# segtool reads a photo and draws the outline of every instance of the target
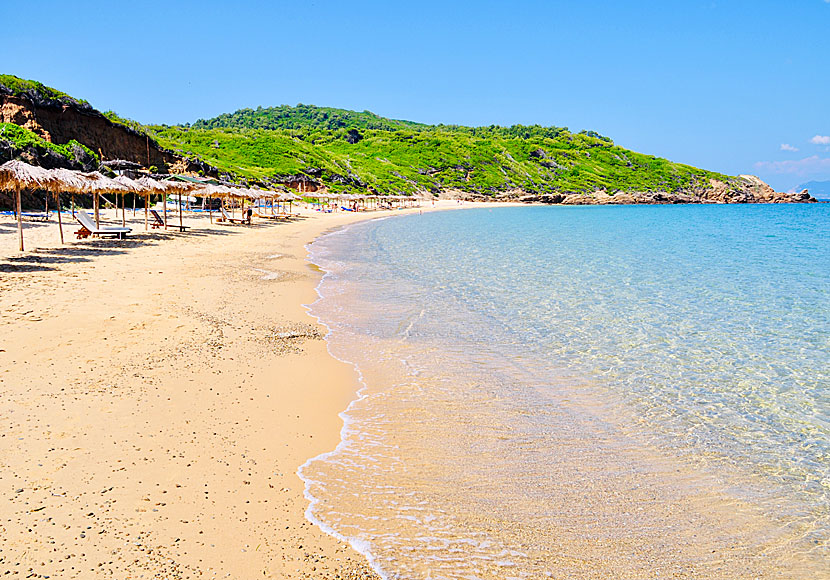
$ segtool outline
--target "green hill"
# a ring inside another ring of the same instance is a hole
[[[518,189],[528,193],[588,192],[603,188],[609,192],[683,191],[708,185],[710,178],[726,181],[730,177],[617,147],[611,140],[593,132],[571,133],[567,128],[534,126],[490,127],[436,126],[384,118],[372,113],[301,105],[243,110],[183,126],[151,126],[146,129],[162,146],[185,156],[196,156],[226,172],[260,180],[278,179],[291,175],[309,175],[334,190],[360,191],[369,188],[382,193],[408,193],[454,189],[486,197]]]
[[[608,138],[591,131],[575,133],[563,127],[521,126],[470,127],[450,125],[433,125],[385,118],[373,113],[306,105],[245,109],[180,126],[146,126],[108,111],[102,115],[87,103],[38,82],[0,74],[0,97],[23,97],[32,103],[32,113],[37,116],[37,107],[63,107],[66,113],[50,121],[63,124],[59,133],[82,143],[49,143],[28,132],[9,126],[2,137],[10,152],[31,151],[30,157],[59,156],[75,167],[79,156],[101,149],[142,164],[152,152],[167,165],[180,157],[197,161],[186,165],[230,177],[273,183],[312,179],[334,191],[394,193],[419,193],[458,190],[469,195],[494,196],[508,193],[547,194],[588,193],[604,189],[608,194],[664,192],[672,194],[711,191],[710,179],[727,182],[730,189],[739,179],[624,149]],[[83,142],[91,132],[81,130],[84,122],[101,118],[94,142]],[[80,109],[81,116],[65,114]]]
[[[220,128],[276,130],[281,129],[316,129],[334,131],[344,128],[386,130],[412,129],[427,128],[427,125],[407,121],[387,119],[368,111],[358,112],[341,109],[300,104],[294,107],[284,105],[277,107],[250,109],[241,109],[233,113],[223,114],[208,120],[199,120],[192,124],[193,129],[213,129]]]

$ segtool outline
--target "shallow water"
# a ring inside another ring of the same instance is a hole
[[[310,461],[301,470],[311,502],[309,517],[364,550],[381,573],[391,578],[684,578],[827,577],[830,522],[830,205],[756,206],[535,207],[433,213],[361,223],[321,238],[311,246],[312,260],[327,272],[311,312],[330,328],[329,345],[334,356],[356,364],[365,387],[344,415],[343,441],[335,451]]]

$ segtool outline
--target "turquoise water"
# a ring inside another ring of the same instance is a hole
[[[829,569],[830,501],[830,204],[810,205],[575,207],[522,207],[441,212],[362,223],[319,239],[311,246],[312,260],[328,271],[311,312],[329,326],[332,354],[356,365],[365,384],[360,397],[344,414],[343,443],[332,453],[309,462],[302,470],[311,504],[310,517],[364,551],[388,578],[658,577],[818,577]]]

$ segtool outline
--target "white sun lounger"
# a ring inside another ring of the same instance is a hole
[[[131,228],[121,227],[97,227],[92,218],[85,211],[77,211],[75,215],[76,220],[84,227],[75,232],[79,239],[92,235],[105,236],[116,236],[120,239],[124,239],[129,232],[131,232]]]
[[[220,223],[225,222],[233,224],[236,223],[242,224],[249,223],[246,219],[240,219],[231,217],[227,212],[224,207],[221,207],[220,210],[222,217],[216,220]]]

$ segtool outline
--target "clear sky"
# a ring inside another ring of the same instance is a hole
[[[248,107],[303,103],[371,111],[388,117],[435,123],[478,125],[542,124],[596,130],[627,148],[730,174],[755,173],[779,189],[788,189],[808,180],[830,180],[830,0],[678,1],[541,1],[328,1],[108,1],[0,0],[3,23],[0,41],[0,71],[39,81],[91,102],[95,107],[148,123],[182,123]]]

